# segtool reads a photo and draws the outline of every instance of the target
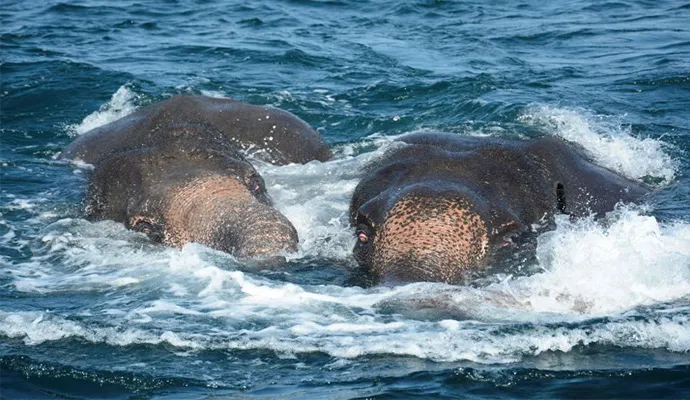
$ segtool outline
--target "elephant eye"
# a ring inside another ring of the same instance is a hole
[[[149,234],[153,233],[155,229],[154,228],[152,224],[148,222],[141,221],[136,224],[132,229],[138,232],[141,232],[148,235]]]
[[[248,180],[248,186],[252,192],[260,192],[262,188],[262,182],[261,178],[257,175],[252,175]]]
[[[271,201],[262,178],[258,173],[253,173],[245,178],[244,182],[251,194],[255,197],[261,202],[265,204],[270,204]]]
[[[373,237],[373,232],[371,228],[367,225],[363,224],[359,224],[357,227],[356,233],[357,239],[359,244],[366,244],[370,242],[372,237]]]
[[[145,234],[155,241],[160,242],[163,240],[163,235],[161,227],[150,219],[145,217],[134,217],[130,222],[130,229],[134,230],[134,231],[143,233]]]

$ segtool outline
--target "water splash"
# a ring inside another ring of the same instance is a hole
[[[85,117],[81,123],[68,126],[68,131],[75,135],[80,135],[98,127],[114,121],[132,113],[137,110],[137,102],[140,96],[126,85],[123,85],[114,93],[109,101],[101,106],[98,111],[92,113]]]
[[[604,315],[622,312],[641,305],[649,305],[678,299],[690,294],[690,224],[678,222],[665,225],[652,216],[644,215],[638,209],[622,208],[609,215],[608,225],[589,219],[571,221],[565,216],[557,216],[557,230],[543,234],[539,237],[537,255],[542,272],[528,277],[522,277],[506,282],[512,295],[516,297],[525,308],[531,311],[569,314]]]
[[[9,266],[16,291],[45,293],[71,292],[108,293],[106,300],[84,308],[78,320],[50,312],[1,311],[0,335],[21,339],[28,345],[73,338],[116,346],[165,343],[186,351],[229,349],[262,349],[285,355],[319,352],[343,359],[375,355],[402,355],[437,361],[470,361],[482,363],[510,363],[550,351],[570,352],[576,346],[595,344],[664,349],[674,352],[690,352],[690,309],[667,312],[662,304],[690,296],[690,224],[678,222],[665,224],[635,208],[620,208],[603,223],[589,219],[574,221],[558,218],[556,230],[539,236],[537,273],[527,276],[505,276],[484,286],[452,286],[435,283],[419,283],[393,287],[368,288],[288,283],[243,268],[232,257],[192,244],[180,250],[147,244],[144,237],[111,222],[90,223],[82,220],[60,220],[41,233],[45,248],[28,263]],[[299,233],[305,238],[295,258],[314,256],[348,259],[353,237],[340,217],[346,209],[353,177],[348,173],[376,155],[366,153],[329,162],[277,167],[263,165],[276,203],[297,221]],[[311,222],[298,225],[304,214],[312,216]],[[637,307],[651,307],[651,311],[636,313]],[[339,221],[323,228],[329,218]],[[293,193],[296,186],[304,196]]]
[[[638,138],[631,133],[630,128],[616,122],[614,118],[593,114],[585,110],[567,108],[539,105],[530,107],[523,111],[519,118],[522,123],[536,128],[548,134],[558,136],[564,139],[581,145],[587,150],[598,164],[613,170],[631,179],[641,180],[646,177],[661,179],[665,183],[669,183],[675,178],[678,167],[678,162],[670,157],[665,151],[669,145],[660,140],[649,138]]]

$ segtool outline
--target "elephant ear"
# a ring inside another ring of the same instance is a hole
[[[580,159],[576,168],[570,171],[566,171],[566,178],[563,183],[563,188],[565,203],[565,211],[578,217],[592,213],[600,216],[614,209],[617,203],[625,203],[638,202],[644,198],[651,190],[644,185],[622,177],[607,169],[594,164],[584,159]]]
[[[140,197],[142,184],[144,178],[134,159],[145,156],[149,150],[147,149],[115,154],[103,159],[96,164],[91,174],[84,203],[84,211],[89,218],[96,220],[110,219],[117,222],[125,223],[127,219],[133,204],[137,202]]]
[[[530,144],[530,151],[552,165],[556,182],[554,184],[554,199],[557,211],[579,217],[594,214],[599,217],[614,209],[617,203],[622,202],[626,203],[638,201],[650,192],[650,188],[641,183],[636,182],[623,177],[610,170],[595,164],[589,160],[583,149],[557,138],[541,138]]]

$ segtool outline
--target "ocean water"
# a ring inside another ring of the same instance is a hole
[[[679,1],[349,1],[105,1],[4,1],[0,2],[1,63],[0,118],[0,398],[128,399],[323,398],[690,398],[690,3]],[[656,188],[645,204],[621,206],[601,221],[557,219],[555,230],[541,234],[532,255],[518,254],[493,274],[464,286],[422,283],[393,287],[359,287],[350,253],[355,239],[345,216],[359,171],[404,133],[439,129],[463,135],[509,137],[560,136],[582,146],[597,163]],[[300,246],[282,269],[257,271],[240,264],[230,256],[193,244],[180,249],[162,247],[112,221],[92,222],[82,219],[81,207],[88,167],[56,161],[57,153],[80,134],[177,93],[221,96],[288,109],[317,128],[334,148],[334,160],[279,167],[257,163],[275,203],[299,230]]]

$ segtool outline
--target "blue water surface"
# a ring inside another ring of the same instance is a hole
[[[139,399],[296,398],[690,398],[690,47],[690,3],[679,1],[304,1],[127,0],[39,1],[0,1],[1,62],[0,67],[0,398]],[[494,275],[461,287],[423,283],[391,288],[358,286],[352,277],[355,265],[349,254],[354,240],[345,215],[358,171],[390,145],[391,137],[420,130],[443,130],[465,135],[519,137],[558,135],[585,148],[596,162],[656,188],[646,205],[621,207],[604,221],[557,221],[557,230],[541,235],[532,255],[517,256]],[[318,129],[335,151],[334,161],[287,167],[259,166],[277,207],[297,226],[301,247],[282,270],[257,271],[199,245],[168,250],[109,221],[93,222],[82,219],[81,205],[88,167],[56,161],[56,155],[80,133],[178,93],[221,96],[288,109]]]

